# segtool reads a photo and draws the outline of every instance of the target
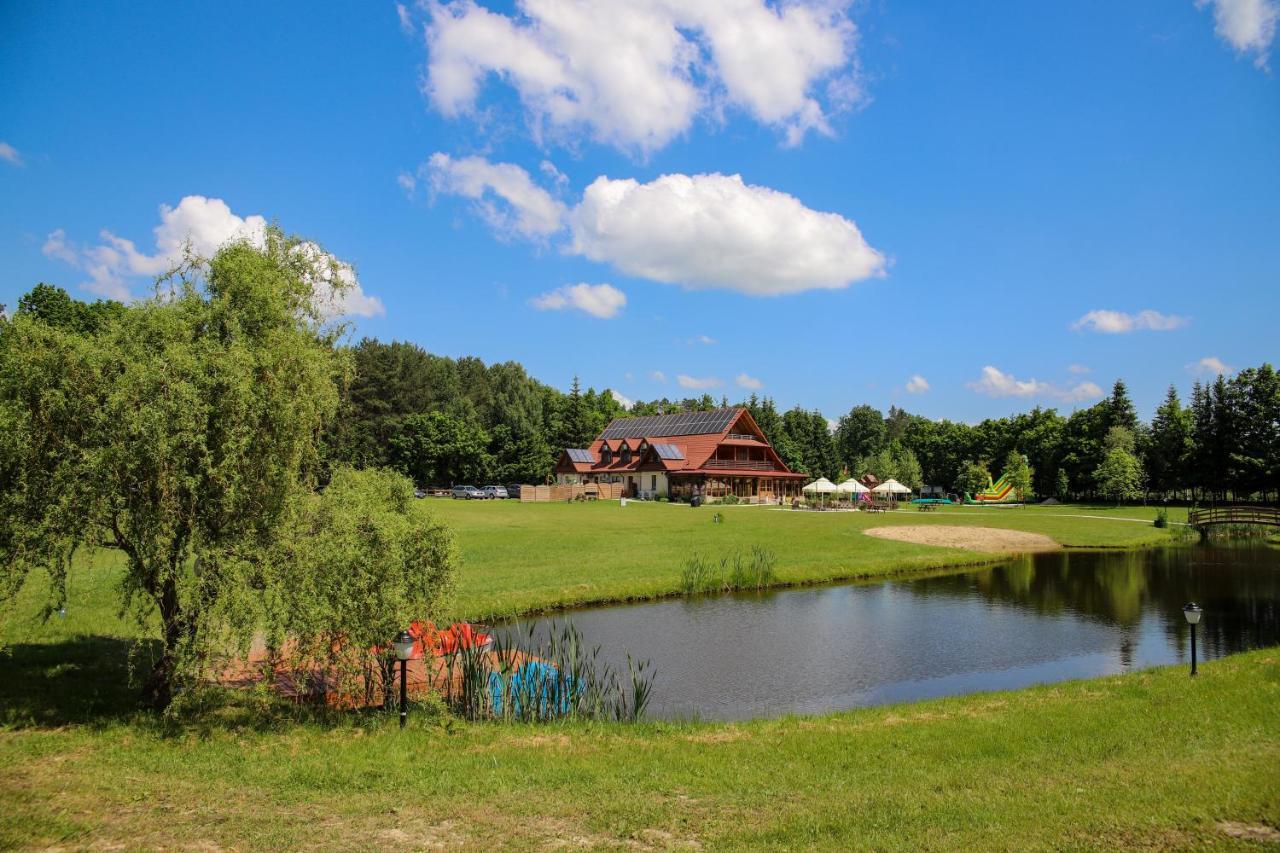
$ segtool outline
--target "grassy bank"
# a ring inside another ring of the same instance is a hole
[[[0,847],[213,846],[250,849],[469,846],[502,843],[504,847],[762,847],[883,848],[1174,847],[1243,843],[1231,834],[1280,826],[1280,654],[1270,649],[1209,663],[1194,681],[1179,667],[1110,678],[807,718],[736,724],[564,725],[540,728],[461,725],[419,712],[403,734],[387,718],[366,716],[332,727],[306,723],[257,725],[227,715],[173,732],[110,705],[61,725],[55,708],[47,725],[0,728]],[[60,678],[50,658],[47,677]]]
[[[924,514],[912,509],[887,514],[798,512],[759,507],[700,508],[653,503],[534,504],[432,500],[427,505],[454,528],[465,561],[456,606],[460,616],[480,618],[518,614],[590,602],[633,600],[679,593],[683,562],[696,554],[713,560],[760,544],[775,552],[777,584],[792,584],[867,577],[967,565],[999,558],[994,555],[874,539],[861,532],[870,527],[906,524],[950,524],[997,527],[1043,534],[1068,547],[1131,547],[1172,542],[1171,531],[1154,528],[1155,508],[1039,507],[999,509],[955,507]],[[1185,510],[1174,510],[1170,520],[1185,521]],[[712,515],[719,511],[725,523],[712,524]]]

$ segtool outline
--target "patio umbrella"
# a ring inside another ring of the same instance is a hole
[[[802,487],[803,492],[811,494],[821,494],[826,495],[837,491],[837,487],[826,478],[822,477],[815,481]]]
[[[898,494],[911,494],[911,489],[905,486],[894,479],[891,478],[872,489],[873,493],[882,494],[887,494],[892,502]]]
[[[837,492],[844,494],[857,495],[871,491],[863,484],[856,479],[851,477],[836,486]]]

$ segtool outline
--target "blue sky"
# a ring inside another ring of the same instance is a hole
[[[347,304],[356,334],[413,341],[436,353],[522,361],[534,376],[566,388],[573,375],[631,398],[759,392],[836,417],[858,402],[972,421],[1042,405],[1085,406],[1122,376],[1147,417],[1171,381],[1186,390],[1195,376],[1276,359],[1280,276],[1280,88],[1273,56],[1278,0],[1234,0],[1067,4],[895,2],[765,4],[756,0],[634,6],[610,0],[530,0],[522,4],[454,1],[443,5],[5,3],[0,12],[0,302],[10,304],[41,279],[88,298],[95,292],[140,295],[183,238],[208,242],[276,220],[354,266],[360,290]]]

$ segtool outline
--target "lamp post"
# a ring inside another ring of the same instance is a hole
[[[1202,608],[1197,604],[1192,602],[1185,605],[1183,609],[1184,615],[1190,626],[1191,634],[1190,640],[1191,656],[1191,666],[1190,675],[1194,677],[1197,673],[1196,644],[1196,626],[1200,621],[1202,613]]]
[[[407,719],[407,663],[413,652],[415,641],[411,634],[406,630],[402,630],[394,639],[392,644],[397,658],[400,662],[400,700],[399,704],[400,720],[400,728],[404,729]]]

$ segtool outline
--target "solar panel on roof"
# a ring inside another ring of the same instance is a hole
[[[614,420],[600,436],[605,439],[638,438],[649,436],[709,434],[723,432],[737,413],[736,409],[731,408],[707,412],[699,412],[626,418]]]
[[[681,449],[675,445],[663,443],[654,443],[652,446],[659,458],[666,460],[682,460],[685,458]]]
[[[581,449],[572,448],[566,450],[571,461],[577,463],[592,463],[595,461],[590,451],[585,449]]]

